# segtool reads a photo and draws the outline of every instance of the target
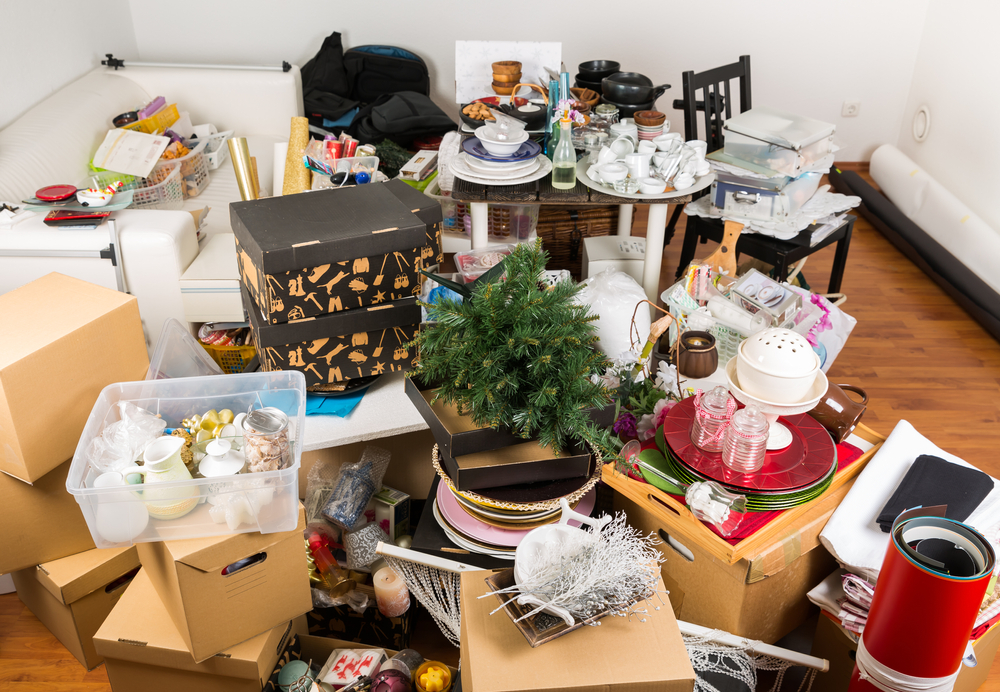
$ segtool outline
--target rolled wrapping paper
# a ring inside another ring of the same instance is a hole
[[[228,140],[228,144],[234,169],[242,200],[245,201],[259,199],[253,184],[253,171],[246,138],[242,137],[235,137]]]
[[[408,609],[410,605],[409,593],[405,582],[392,568],[387,566],[378,571],[374,576],[373,583],[378,609],[385,617],[397,617],[403,615]]]
[[[272,180],[273,196],[281,196],[284,177],[285,164],[288,148],[288,142],[274,143],[273,161]]]
[[[944,507],[930,507],[902,512],[893,524],[892,537],[876,585],[871,607],[859,647],[849,692],[866,692],[878,690],[945,692],[952,689],[961,665],[971,633],[995,565],[994,549],[983,536],[967,525],[933,514],[943,514]]]
[[[296,194],[311,189],[311,173],[305,166],[303,162],[304,153],[309,141],[308,119],[304,117],[292,117],[290,135],[285,161],[282,195]]]
[[[253,189],[254,189],[255,198],[260,198],[260,188],[256,157],[250,156]]]

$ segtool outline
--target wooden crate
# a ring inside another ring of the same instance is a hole
[[[696,518],[684,504],[653,485],[634,480],[616,471],[614,462],[606,464],[602,470],[602,480],[620,493],[650,512],[666,526],[677,533],[696,543],[715,557],[729,564],[735,564],[742,559],[755,557],[765,551],[783,532],[816,503],[828,497],[858,475],[884,442],[885,437],[860,423],[853,433],[875,446],[857,460],[835,475],[830,487],[816,500],[788,510],[755,533],[735,545],[731,545]]]

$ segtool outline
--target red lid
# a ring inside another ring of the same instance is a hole
[[[44,201],[59,201],[67,199],[75,195],[77,191],[77,187],[73,185],[62,184],[49,186],[39,189],[35,194],[37,199]]]

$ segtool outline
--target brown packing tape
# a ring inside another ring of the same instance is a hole
[[[766,553],[755,557],[750,562],[746,583],[751,584],[762,580],[774,572],[773,559],[778,552],[771,550]],[[787,566],[802,556],[802,535],[796,530],[779,541],[783,561],[782,566]]]
[[[311,188],[311,179],[310,172],[303,163],[303,155],[309,141],[308,119],[304,117],[292,117],[291,122],[289,143],[286,158],[284,177],[282,188],[282,195],[296,194]]]

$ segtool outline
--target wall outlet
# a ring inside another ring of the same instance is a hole
[[[843,101],[842,112],[842,117],[855,117],[859,115],[861,105],[860,101],[853,100]]]

